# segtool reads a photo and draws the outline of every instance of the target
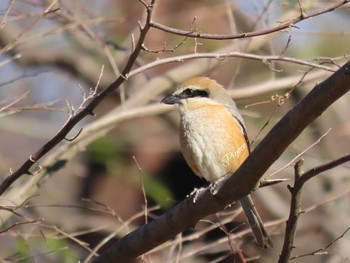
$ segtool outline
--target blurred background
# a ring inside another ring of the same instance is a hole
[[[206,186],[205,182],[195,177],[187,166],[179,151],[178,132],[178,114],[173,108],[159,103],[163,96],[171,92],[184,80],[201,75],[213,78],[230,90],[246,122],[248,134],[253,150],[279,119],[317,84],[325,79],[348,59],[350,38],[349,21],[350,5],[346,4],[341,8],[324,13],[296,24],[290,28],[252,38],[229,40],[212,40],[189,38],[151,29],[144,44],[146,50],[142,51],[133,68],[138,69],[163,59],[201,52],[220,53],[235,51],[262,56],[282,56],[278,61],[232,57],[221,59],[200,58],[158,65],[132,75],[117,92],[106,98],[94,111],[95,116],[88,116],[73,129],[68,138],[43,157],[31,170],[32,175],[25,175],[0,197],[0,262],[88,262],[96,253],[100,253],[113,242],[181,201],[196,187]],[[95,90],[100,91],[116,79],[129,57],[139,33],[138,21],[144,21],[145,9],[140,1],[42,0],[2,0],[0,4],[0,175],[1,181],[58,132],[70,116],[89,102],[85,99]],[[304,131],[264,176],[269,179],[287,178],[289,182],[260,189],[253,194],[254,201],[274,240],[275,248],[264,251],[256,246],[240,208],[236,205],[207,219],[158,248],[140,261],[151,262],[235,262],[231,253],[232,243],[242,250],[247,261],[260,262],[276,262],[283,243],[285,222],[290,206],[290,195],[286,184],[292,184],[294,173],[293,165],[300,157],[306,161],[302,169],[307,170],[335,159],[350,151],[350,97],[347,93]],[[350,234],[346,234],[317,256],[311,254],[340,237],[350,225],[349,181],[350,165],[346,164],[317,176],[305,185],[302,198],[302,209],[306,211],[300,217],[293,256],[307,254],[293,262],[348,262]],[[301,15],[298,1],[184,1],[163,0],[156,3],[153,20],[170,27],[207,33],[230,34],[263,30],[277,26]],[[306,15],[329,8],[337,1],[299,1]],[[226,234],[217,224],[225,224],[227,231],[235,233],[235,238],[229,242]],[[306,62],[318,63],[321,68],[307,66]],[[286,57],[306,63],[286,62]]]

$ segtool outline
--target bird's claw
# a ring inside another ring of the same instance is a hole
[[[200,193],[206,189],[204,188],[194,188],[194,190],[188,195],[187,196],[187,197],[191,197],[193,202],[193,203],[197,203],[196,202]]]
[[[221,178],[218,178],[215,182],[211,183],[209,187],[210,191],[210,192],[213,196],[217,195],[219,189],[218,188],[218,183],[224,179],[224,177],[219,177]]]
[[[209,187],[210,192],[214,197],[218,192],[218,187],[217,187],[218,185],[216,180],[215,182],[211,183]]]

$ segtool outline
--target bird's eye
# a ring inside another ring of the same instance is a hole
[[[185,98],[202,97],[208,97],[209,95],[209,93],[205,90],[201,90],[188,88],[186,89],[182,92],[182,97]]]
[[[192,89],[189,88],[185,90],[184,89],[183,93],[186,97],[190,98],[195,96],[195,91]]]

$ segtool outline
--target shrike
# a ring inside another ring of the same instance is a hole
[[[185,159],[195,174],[211,183],[227,175],[235,172],[248,156],[250,153],[249,143],[243,119],[241,115],[238,111],[236,105],[224,88],[214,80],[204,77],[196,77],[185,82],[171,95],[167,96],[162,99],[162,103],[169,104],[177,104],[180,114],[180,141],[181,149]],[[265,248],[272,247],[273,243],[261,220],[249,195],[239,200],[250,224],[256,240],[259,246]]]

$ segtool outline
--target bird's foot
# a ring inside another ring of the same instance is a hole
[[[187,197],[191,197],[193,202],[193,203],[197,203],[196,202],[200,193],[206,189],[204,188],[194,188],[194,190],[188,195],[187,196]]]
[[[210,192],[213,196],[217,195],[219,189],[218,188],[218,183],[224,179],[224,177],[219,177],[221,178],[218,178],[215,182],[211,183],[209,187],[210,191]]]

